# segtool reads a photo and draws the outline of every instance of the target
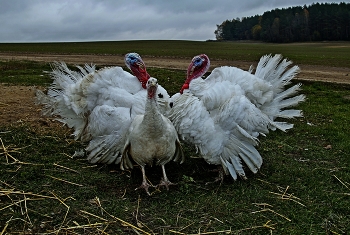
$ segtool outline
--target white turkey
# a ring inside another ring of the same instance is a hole
[[[121,167],[123,169],[132,169],[133,167],[132,159],[141,167],[143,178],[142,185],[138,188],[144,188],[149,195],[148,187],[150,186],[147,181],[145,173],[145,165],[152,165],[155,160],[156,165],[161,165],[163,174],[163,177],[159,185],[164,185],[168,190],[168,186],[172,184],[166,176],[165,168],[165,164],[172,160],[183,162],[184,157],[177,133],[173,125],[170,120],[160,113],[157,102],[157,80],[154,78],[150,78],[147,82],[147,98],[145,110],[145,114],[136,116],[132,122],[126,135],[126,141],[122,156]]]
[[[283,131],[292,128],[292,124],[275,120],[279,117],[290,118],[302,116],[302,111],[287,109],[298,104],[306,98],[302,95],[294,96],[300,88],[300,84],[285,89],[299,70],[297,66],[287,69],[291,62],[285,60],[281,61],[281,56],[263,56],[259,62],[255,74],[233,67],[222,67],[214,69],[206,79],[201,78],[208,69],[210,64],[209,58],[203,54],[193,58],[187,70],[187,78],[181,90],[171,98],[172,107],[169,117],[181,137],[195,145],[199,150],[201,155],[208,163],[222,166],[225,174],[230,174],[234,180],[239,176],[246,179],[243,162],[255,174],[261,166],[263,161],[261,156],[255,147],[258,143],[257,136],[267,134],[269,130],[279,129]]]
[[[96,70],[94,66],[85,65],[85,68],[77,66],[81,72],[71,71],[64,62],[54,63],[54,67],[51,75],[54,80],[46,95],[38,89],[37,94],[37,99],[38,103],[44,104],[43,113],[52,116],[58,116],[58,120],[65,124],[69,127],[74,129],[74,136],[84,141],[89,141],[86,151],[88,155],[87,159],[92,163],[120,163],[125,144],[129,140],[127,134],[131,125],[136,117],[145,113],[146,103],[148,103],[146,85],[151,76],[146,72],[146,67],[140,56],[136,53],[130,53],[125,56],[125,62],[127,66],[135,75],[135,76],[125,71],[120,67],[110,67]],[[168,101],[169,96],[165,89],[157,85],[156,102],[160,113],[166,113],[169,107]],[[166,177],[164,167],[164,161],[161,161],[164,174],[163,185],[167,186],[171,183]],[[129,164],[125,164],[121,168],[131,168]],[[162,128],[164,124],[160,123],[161,127]],[[139,147],[144,148],[148,145]]]

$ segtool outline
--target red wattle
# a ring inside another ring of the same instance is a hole
[[[185,83],[182,87],[180,91],[180,94],[183,94],[183,92],[185,89],[189,89],[189,84],[187,83]]]
[[[143,88],[145,89],[147,88],[146,85],[147,82],[150,77],[151,76],[147,73],[146,69],[143,69],[139,67],[131,67],[132,73],[133,71],[134,76],[136,76],[140,82]]]

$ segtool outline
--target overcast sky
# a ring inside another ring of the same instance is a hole
[[[216,26],[226,20],[239,17],[260,15],[269,10],[294,6],[310,5],[317,2],[347,2],[348,0],[315,1],[311,0],[68,0],[0,0],[0,42],[50,42],[93,41],[148,40],[156,40],[160,39],[171,40],[195,40],[204,41],[210,39],[215,39]]]

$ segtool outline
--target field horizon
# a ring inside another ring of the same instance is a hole
[[[258,61],[261,56],[267,54],[280,54],[292,60],[297,64],[322,65],[341,67],[350,67],[350,42],[312,42],[290,43],[273,43],[238,41],[227,41],[223,42],[219,41],[200,41],[178,40],[136,40],[132,41],[106,41],[84,42],[27,43],[0,43],[0,52],[27,53],[47,53],[70,54],[86,54],[123,55],[131,51],[135,51],[144,56],[179,57],[191,58],[197,54],[205,53],[211,58],[226,60],[251,61]]]

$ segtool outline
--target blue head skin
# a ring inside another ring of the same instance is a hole
[[[193,66],[199,67],[200,66],[203,64],[204,59],[199,56],[197,56],[193,58],[192,62]]]
[[[148,80],[150,77],[151,76],[147,73],[145,64],[139,54],[135,53],[129,53],[125,55],[124,60],[126,65],[138,79],[140,82],[143,88],[146,89],[146,84]]]
[[[142,59],[138,53],[127,53],[124,58],[125,63],[127,67],[131,70],[131,65],[142,61]]]

